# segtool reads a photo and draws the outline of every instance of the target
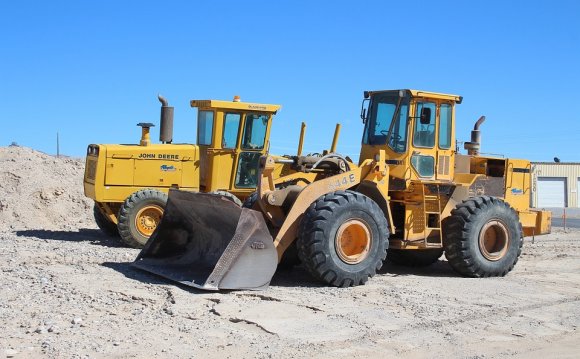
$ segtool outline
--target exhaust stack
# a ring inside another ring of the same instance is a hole
[[[485,116],[481,116],[475,124],[474,126],[474,130],[471,131],[471,142],[465,142],[464,147],[468,152],[468,155],[475,156],[480,155],[481,137],[481,132],[478,127],[486,120]]]
[[[163,143],[172,143],[173,129],[174,107],[168,106],[168,101],[162,96],[158,94],[158,98],[162,105],[161,107],[160,124],[160,135],[159,140]]]

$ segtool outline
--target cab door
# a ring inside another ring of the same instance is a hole
[[[436,148],[436,121],[437,103],[429,100],[418,100],[415,104],[414,117],[414,122],[412,126],[412,145],[410,153],[411,157],[410,160],[413,171],[419,179],[426,180],[433,180],[435,177],[435,167],[437,151]]]
[[[415,105],[415,112],[413,130],[413,143],[411,155],[411,165],[418,178],[425,180],[439,180],[446,181],[451,180],[453,176],[454,156],[454,107],[452,103],[440,102],[432,100],[418,100]]]
[[[271,118],[270,114],[260,113],[246,113],[240,133],[239,146],[234,159],[235,166],[232,166],[233,170],[231,181],[231,188],[234,192],[251,193],[257,187],[259,160],[262,155],[266,153],[267,149],[267,141]]]

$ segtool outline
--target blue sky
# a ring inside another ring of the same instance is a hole
[[[83,157],[88,143],[136,143],[139,138],[138,122],[158,122],[159,112],[157,93],[163,94],[175,108],[174,142],[195,142],[196,111],[188,107],[191,99],[229,99],[239,94],[243,101],[282,104],[273,126],[271,153],[295,153],[301,121],[308,122],[305,150],[314,152],[329,147],[336,122],[343,125],[338,151],[357,158],[363,127],[359,117],[363,90],[412,88],[463,95],[465,100],[457,109],[457,136],[460,141],[469,140],[469,132],[480,114],[488,117],[482,128],[483,152],[547,162],[557,155],[562,161],[580,161],[577,142],[580,135],[580,35],[580,1],[348,1],[207,1],[3,1],[0,5],[0,147],[14,142],[49,153],[56,153],[56,135],[59,131],[62,154]],[[158,139],[157,126],[151,138]]]

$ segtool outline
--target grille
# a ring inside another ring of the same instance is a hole
[[[96,176],[97,161],[93,159],[89,159],[87,160],[86,175],[89,180],[90,180],[94,181]]]

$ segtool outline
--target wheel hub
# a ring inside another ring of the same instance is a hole
[[[501,259],[506,255],[509,245],[509,240],[510,242],[508,231],[506,225],[500,221],[496,220],[493,220],[486,223],[482,228],[479,235],[479,247],[482,254],[485,258],[491,261],[496,261]]]
[[[346,263],[351,264],[358,264],[368,257],[372,242],[372,237],[368,228],[368,225],[362,221],[357,219],[351,219],[342,224],[339,228],[336,235],[335,242],[336,251],[340,259]]]
[[[148,237],[151,235],[161,220],[163,214],[163,210],[161,207],[154,205],[144,207],[138,212],[135,219],[135,226],[141,235]]]

